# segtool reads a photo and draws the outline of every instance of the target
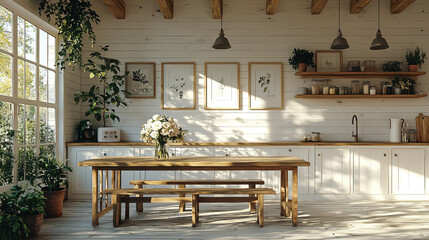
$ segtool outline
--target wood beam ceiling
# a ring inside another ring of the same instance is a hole
[[[160,9],[163,14],[165,19],[173,19],[173,16],[174,4],[173,0],[156,0],[157,3],[160,8]]]
[[[221,19],[222,15],[223,5],[223,0],[210,0],[210,2],[212,9],[212,13],[213,19]]]
[[[279,2],[279,0],[266,0],[266,15],[274,15]]]
[[[320,14],[328,1],[329,0],[312,0],[311,7],[311,13],[314,14]]]
[[[353,14],[357,14],[361,12],[365,7],[365,6],[371,2],[371,0],[350,0],[350,13]]]
[[[402,12],[404,10],[410,5],[416,1],[414,0],[391,0],[391,13],[394,14],[398,14]]]
[[[118,19],[125,19],[125,2],[122,0],[102,0],[114,16]]]

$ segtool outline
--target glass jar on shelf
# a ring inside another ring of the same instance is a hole
[[[371,86],[370,89],[370,95],[376,95],[377,94],[377,90],[375,86]]]
[[[387,87],[389,84],[388,82],[384,81],[382,81],[381,84],[381,91],[380,91],[382,95],[386,95],[388,94],[387,91]]]
[[[319,95],[320,93],[320,85],[321,87],[320,81],[316,80],[312,80],[311,90],[311,94],[314,95]]]
[[[351,81],[351,94],[354,95],[359,95],[360,93],[360,81],[358,80],[355,80]]]
[[[347,89],[348,91],[348,87],[346,86],[340,86],[338,91],[339,93],[339,95],[347,95],[348,94]]]
[[[375,61],[373,60],[367,60],[363,62],[364,66],[364,71],[367,72],[375,72]]]
[[[363,89],[363,94],[367,95],[370,94],[370,82],[368,81],[363,81],[362,87]]]
[[[325,79],[325,81],[322,88],[323,90],[323,95],[329,95],[329,90],[330,86],[327,79],[326,81]]]
[[[314,142],[320,142],[320,132],[312,132],[311,135],[311,141]]]
[[[361,72],[360,63],[360,61],[349,61],[347,67],[347,71],[350,72]]]
[[[329,90],[329,94],[332,95],[338,94],[337,93],[337,87],[335,86],[330,86]]]

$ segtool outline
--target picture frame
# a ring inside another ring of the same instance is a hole
[[[156,64],[153,62],[125,62],[125,70],[130,72],[126,78],[125,85],[125,89],[128,93],[126,95],[127,98],[156,98],[156,69],[155,71]]]
[[[196,64],[193,62],[171,62],[169,63],[162,63],[161,72],[161,109],[172,110],[187,110],[196,109]]]
[[[204,110],[241,110],[241,99],[239,79],[239,74],[240,64],[237,62],[209,62],[205,64],[205,103]]]
[[[283,62],[252,62],[248,64],[248,73],[249,74],[248,81],[248,106],[249,110],[280,110],[284,108],[283,99]]]
[[[315,52],[316,64],[316,72],[341,72],[343,68],[343,58],[342,51],[334,50],[318,50]]]

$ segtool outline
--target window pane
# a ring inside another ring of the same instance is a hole
[[[35,126],[36,114],[36,108],[35,106],[19,104],[18,121],[18,142],[20,145],[29,144],[35,144],[36,140],[36,130]]]
[[[39,63],[44,66],[47,66],[48,52],[48,44],[47,33],[44,31],[40,29],[39,32]]]
[[[55,68],[56,54],[56,41],[55,37],[52,36],[48,34],[48,67],[53,69]]]
[[[6,102],[0,102],[0,186],[5,185],[12,183],[13,177],[12,178],[13,168],[13,136],[14,134],[12,126],[12,120],[13,104]]]
[[[55,145],[43,145],[41,146],[40,147],[40,151],[39,156],[48,157],[55,157],[56,153],[55,155]]]
[[[36,67],[34,64],[28,63],[21,60],[18,60],[18,97],[27,99],[36,100]]]
[[[35,180],[37,175],[37,163],[35,151],[35,147],[20,147],[18,151],[18,179],[19,181],[24,180],[28,180],[31,182]]]
[[[12,51],[12,12],[5,8],[0,5],[0,40],[1,38],[0,44],[0,48],[6,51],[11,53]]]
[[[48,102],[51,103],[55,103],[56,99],[56,74],[54,71],[50,71],[49,69],[48,74]]]
[[[39,67],[39,101],[43,101],[46,102],[47,100],[48,75],[48,71],[46,69]]]
[[[12,96],[12,57],[6,54],[0,53],[0,95]]]
[[[32,61],[36,61],[36,28],[34,25],[27,21],[19,17],[18,18],[18,55]]]
[[[56,137],[55,131],[55,127],[56,123],[55,118],[55,109],[51,108],[41,107],[39,107],[40,123],[40,142],[43,143],[55,143],[55,135]]]

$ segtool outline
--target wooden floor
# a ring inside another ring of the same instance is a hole
[[[38,237],[32,239],[124,239],[257,239],[402,239],[429,239],[429,202],[421,201],[399,201],[391,202],[371,201],[349,202],[299,202],[299,227],[291,227],[291,220],[279,217],[279,203],[274,201],[266,201],[265,220],[265,227],[260,229],[256,222],[256,215],[248,213],[246,205],[242,203],[214,204],[201,204],[200,224],[195,228],[191,228],[191,213],[188,206],[188,211],[179,215],[177,204],[159,204],[145,205],[145,212],[137,214],[133,205],[129,220],[123,223],[117,228],[112,228],[112,216],[110,212],[101,219],[99,227],[93,228],[91,224],[91,201],[66,201],[64,204],[63,217],[50,219],[46,219]]]

